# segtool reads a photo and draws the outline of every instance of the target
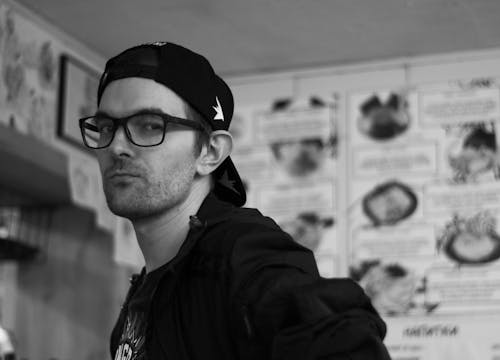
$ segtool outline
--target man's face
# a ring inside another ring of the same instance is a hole
[[[133,220],[158,214],[181,205],[190,193],[196,175],[195,132],[191,129],[180,127],[167,130],[163,143],[153,147],[139,147],[131,143],[127,138],[123,128],[119,127],[110,146],[96,151],[103,181],[104,190],[109,208],[116,214]],[[127,78],[114,81],[107,86],[102,96],[99,111],[114,117],[125,117],[141,110],[155,109],[177,117],[186,118],[186,112],[183,100],[166,87],[151,80],[139,78]]]

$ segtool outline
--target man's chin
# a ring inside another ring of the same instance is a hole
[[[161,212],[161,208],[157,208],[153,201],[146,201],[146,197],[140,198],[122,196],[120,197],[113,197],[111,198],[107,197],[107,203],[109,208],[112,213],[118,216],[126,218],[132,221],[147,218],[155,215]]]
[[[118,195],[116,192],[112,194],[106,194],[107,205],[112,213],[118,216],[126,218],[132,220],[138,217],[143,211],[141,211],[140,207],[137,203],[136,199],[131,198],[122,193]]]
[[[129,206],[131,205],[129,204],[108,204],[108,206],[111,212],[116,215],[122,217],[126,218],[132,221],[138,219],[143,218],[148,215],[145,211],[142,211],[136,207]]]

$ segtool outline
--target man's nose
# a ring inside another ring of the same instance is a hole
[[[127,156],[131,156],[133,153],[132,144],[128,138],[124,126],[118,126],[115,131],[113,139],[109,147],[113,154],[120,156],[126,155]]]

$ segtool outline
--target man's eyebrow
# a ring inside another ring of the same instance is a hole
[[[116,116],[102,110],[98,110],[94,115],[95,116],[102,116],[112,118],[119,118],[131,116],[140,113],[152,113],[159,114],[172,115],[157,107],[142,107],[144,108],[133,109],[135,110],[126,113],[121,116]]]
[[[104,111],[100,110],[99,110],[95,112],[94,116],[98,116],[111,117],[111,115]]]

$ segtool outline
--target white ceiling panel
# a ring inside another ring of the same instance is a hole
[[[164,40],[182,44],[207,56],[218,72],[227,75],[237,75],[375,60],[381,60],[397,57],[500,47],[500,0],[245,0],[91,0],[79,1],[57,0],[17,0],[17,2],[38,14],[100,54],[109,57],[129,46],[149,41]]]

